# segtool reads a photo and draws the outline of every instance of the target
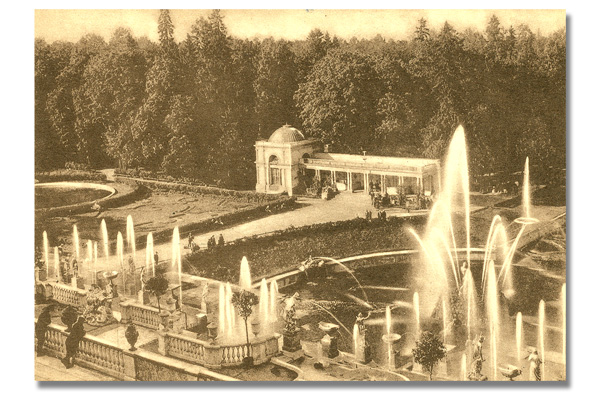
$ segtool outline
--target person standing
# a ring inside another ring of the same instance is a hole
[[[541,365],[543,361],[539,356],[536,348],[527,358],[530,363],[530,368],[529,381],[541,381]]]
[[[74,358],[79,348],[79,344],[85,335],[85,330],[83,325],[84,321],[83,317],[78,316],[77,321],[73,325],[69,334],[65,342],[66,352],[66,356],[62,359],[62,363],[64,364],[67,369],[73,367]]]
[[[51,322],[51,314],[54,309],[54,304],[51,304],[46,307],[38,317],[35,328],[35,336],[37,340],[37,344],[36,353],[37,356],[41,356],[45,355],[44,346],[46,338],[45,336],[49,326]]]
[[[159,262],[159,258],[158,253],[159,252],[155,251],[154,258],[155,265],[157,266]]]
[[[222,234],[220,234],[218,240],[218,245],[219,247],[223,247],[225,244],[224,238]]]

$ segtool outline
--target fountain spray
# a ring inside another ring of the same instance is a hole
[[[539,356],[542,360],[541,369],[541,381],[545,380],[545,341],[544,343],[545,335],[545,300],[540,300],[539,306],[539,310],[538,314],[539,320],[538,326],[539,330],[538,336]]]
[[[76,259],[79,260],[80,258],[80,252],[79,237],[77,227],[74,223],[73,228],[73,240],[74,254],[76,255]]]
[[[521,358],[522,338],[522,313],[518,311],[516,318],[516,348],[517,362],[520,362]]]
[[[43,242],[44,260],[46,268],[46,276],[49,276],[49,244],[48,240],[47,233],[45,230],[43,233]]]
[[[103,241],[104,249],[104,254],[108,262],[109,254],[109,245],[108,238],[107,227],[106,223],[104,219],[102,219],[101,224],[101,232]]]
[[[126,233],[128,246],[130,247],[132,255],[133,255],[134,259],[136,255],[136,249],[135,236],[134,229],[133,220],[131,215],[128,215],[127,218]]]

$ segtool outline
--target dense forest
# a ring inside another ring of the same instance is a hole
[[[287,123],[301,129],[305,135],[333,144],[335,151],[387,155],[441,157],[456,126],[460,123],[465,127],[469,149],[470,168],[473,174],[519,170],[529,155],[533,179],[543,180],[566,167],[566,29],[545,36],[532,32],[527,25],[505,27],[492,15],[483,32],[468,30],[459,33],[448,22],[439,30],[432,30],[424,19],[415,22],[414,34],[409,40],[397,41],[381,38],[343,40],[314,28],[305,40],[241,39],[230,36],[218,9],[195,22],[185,40],[177,44],[169,10],[161,10],[158,22],[159,42],[133,37],[128,29],[118,28],[107,43],[99,35],[86,35],[76,43],[35,41],[35,160],[37,172],[73,165],[89,168],[109,167],[142,168],[230,188],[253,189],[255,183],[254,142]]]

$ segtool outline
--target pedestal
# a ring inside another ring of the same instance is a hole
[[[300,340],[298,336],[300,329],[296,328],[294,332],[284,331],[283,338],[283,345],[282,350],[288,352],[293,353],[301,349]]]
[[[355,358],[357,362],[365,364],[371,361],[370,353],[367,348],[366,341],[366,336],[364,331],[362,332],[359,331],[356,341]]]
[[[321,343],[323,348],[323,352],[330,358],[334,358],[339,355],[338,344],[338,335],[339,325],[321,321],[319,323],[319,327],[326,335],[321,339]]]
[[[75,276],[71,278],[71,286],[75,288],[81,289],[85,289],[84,285],[84,281],[83,277],[75,277]]]

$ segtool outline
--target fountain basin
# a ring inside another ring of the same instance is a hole
[[[514,222],[523,225],[530,225],[535,224],[541,222],[537,219],[532,217],[519,217],[515,219]]]
[[[401,335],[396,333],[390,333],[382,336],[382,340],[386,343],[390,344],[394,344],[400,341],[401,337]]]
[[[87,204],[91,205],[95,202],[107,199],[116,193],[116,189],[106,185],[86,182],[53,182],[49,183],[43,183],[35,184],[35,206],[36,210],[46,210],[64,207],[74,207]]]

